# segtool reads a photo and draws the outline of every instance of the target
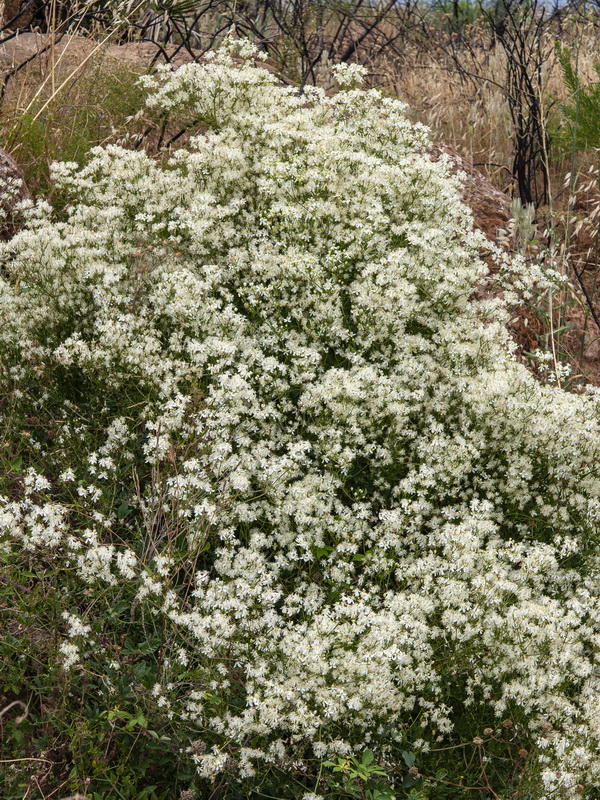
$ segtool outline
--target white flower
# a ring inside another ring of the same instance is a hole
[[[59,648],[60,653],[64,656],[62,663],[62,666],[66,671],[78,663],[80,659],[80,655],[79,648],[74,644],[70,642],[62,642]]]
[[[362,84],[369,71],[362,65],[354,63],[345,63],[345,62],[333,66],[332,71],[336,81],[341,89],[349,89],[358,87]]]
[[[78,616],[65,611],[61,614],[62,618],[66,620],[69,626],[69,630],[68,634],[70,638],[77,636],[88,637],[91,632],[91,627],[83,622]]]

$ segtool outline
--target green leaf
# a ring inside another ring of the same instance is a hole
[[[329,546],[322,547],[315,547],[313,551],[316,557],[316,558],[320,559],[328,555],[332,552],[334,548]]]
[[[118,508],[116,513],[118,519],[122,519],[130,512],[130,507],[128,503],[124,501]]]
[[[367,793],[367,797],[371,800],[395,800],[396,796],[392,792],[391,788],[382,789],[378,788],[374,788],[373,790]]]
[[[407,774],[404,778],[402,782],[402,787],[406,789],[414,786],[422,780],[421,778],[417,778],[411,774]]]
[[[369,749],[364,752],[363,756],[362,761],[363,766],[368,766],[373,762],[374,758],[374,754],[372,750]]]
[[[137,800],[148,800],[149,797],[155,793],[155,791],[158,787],[155,785],[149,786],[142,790],[142,792],[137,794]]]
[[[151,654],[155,652],[159,648],[160,644],[160,640],[157,638],[153,638],[146,641],[141,642],[137,647],[137,652],[145,654]]]
[[[137,717],[131,719],[126,726],[126,730],[133,730],[136,726],[143,727],[147,727],[147,720],[141,712]]]
[[[407,751],[403,751],[402,754],[403,759],[407,767],[410,768],[415,765],[416,758],[415,754]]]
[[[118,709],[105,712],[108,721],[113,721],[114,719],[131,720],[133,719],[133,715],[128,712]],[[103,716],[104,714],[100,715]]]

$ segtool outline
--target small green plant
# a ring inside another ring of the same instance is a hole
[[[560,105],[564,127],[554,131],[554,142],[568,149],[574,146],[576,150],[595,148],[600,148],[600,80],[584,85],[572,60],[571,52],[567,46],[557,43],[556,48],[564,79],[571,96],[569,100]],[[595,71],[600,78],[600,64],[594,64]]]
[[[338,758],[337,762],[329,761],[323,762],[323,766],[330,767],[333,773],[343,775],[341,786],[334,781],[330,782],[331,788],[340,789],[348,796],[365,800],[395,800],[396,796],[388,781],[387,771],[375,761],[375,756],[372,750],[366,749],[360,759],[353,757]]]
[[[529,249],[536,245],[536,238],[537,228],[535,220],[536,213],[534,204],[523,204],[519,198],[514,198],[511,204],[510,217],[509,223],[506,230],[500,230],[498,234],[499,241],[506,244],[515,252],[520,252],[523,256],[527,255]]]

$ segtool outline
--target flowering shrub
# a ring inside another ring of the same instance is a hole
[[[94,149],[86,167],[57,163],[54,178],[73,198],[59,220],[42,202],[28,211],[28,227],[1,248],[0,342],[4,471],[0,541],[8,580],[26,590],[16,600],[22,620],[34,609],[46,637],[22,637],[8,652],[18,679],[61,690],[63,737],[69,720],[68,781],[93,797],[173,797],[173,786],[202,797],[448,797],[464,786],[529,798],[577,796],[600,783],[600,592],[598,580],[599,455],[596,399],[541,385],[515,359],[505,327],[509,301],[473,299],[487,269],[477,256],[482,247],[446,161],[432,163],[426,155],[427,130],[408,121],[403,105],[376,92],[350,88],[329,98],[321,90],[284,88],[242,48],[240,60],[224,49],[206,61],[146,79],[150,105],[195,122],[198,134],[163,162],[116,147]],[[523,262],[505,262],[506,299],[529,288]],[[106,788],[106,769],[117,762],[118,793]],[[361,75],[341,69],[340,85],[352,85]],[[132,772],[135,758],[148,783]]]

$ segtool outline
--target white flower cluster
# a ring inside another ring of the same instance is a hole
[[[362,84],[368,72],[366,68],[362,65],[354,63],[341,63],[334,66],[332,69],[333,74],[338,85],[343,89],[349,89],[356,88]]]
[[[482,244],[446,162],[432,163],[426,154],[427,131],[407,119],[403,105],[374,91],[325,92],[281,87],[271,73],[223,54],[146,80],[154,107],[197,121],[199,133],[165,162],[116,147],[93,150],[88,166],[55,165],[55,179],[75,197],[61,221],[37,207],[27,228],[1,249],[0,370],[11,405],[59,421],[55,437],[40,441],[36,463],[48,464],[48,481],[30,474],[25,498],[4,497],[0,518],[4,541],[53,554],[58,573],[66,559],[79,574],[81,585],[116,593],[130,581],[138,604],[148,604],[173,632],[155,695],[180,719],[214,743],[194,759],[205,777],[230,769],[232,749],[242,774],[312,753],[320,758],[377,746],[392,760],[395,746],[414,734],[424,751],[441,740],[452,742],[458,718],[513,719],[535,752],[549,794],[571,796],[580,781],[600,787],[600,588],[597,556],[600,509],[598,401],[539,384],[513,357],[501,301],[476,302],[472,296],[487,270],[477,256]],[[180,676],[189,669],[196,687]],[[78,656],[63,646],[69,664]]]

